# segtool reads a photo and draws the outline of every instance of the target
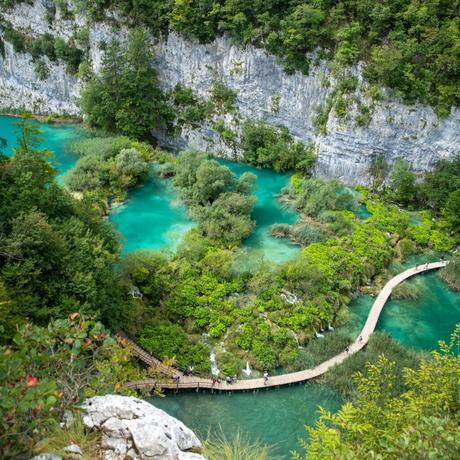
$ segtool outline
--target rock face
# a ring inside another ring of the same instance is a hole
[[[438,159],[452,156],[459,151],[460,133],[460,109],[454,108],[447,119],[439,119],[431,107],[420,105],[407,106],[387,95],[384,101],[376,102],[365,97],[365,84],[353,95],[364,105],[373,107],[372,119],[367,127],[358,127],[354,119],[358,109],[356,102],[350,107],[348,121],[336,117],[332,109],[327,120],[327,135],[319,134],[313,123],[315,107],[323,105],[337,83],[330,75],[326,64],[322,63],[312,69],[308,76],[297,73],[288,76],[277,63],[275,58],[264,51],[251,46],[243,47],[232,45],[227,38],[221,37],[206,45],[187,40],[175,33],[170,33],[166,39],[155,44],[160,81],[165,88],[171,89],[177,82],[189,87],[203,97],[208,97],[210,89],[216,81],[222,81],[237,93],[236,109],[243,119],[262,120],[274,125],[287,127],[293,136],[314,143],[318,158],[316,173],[323,176],[339,178],[349,184],[367,184],[370,178],[369,169],[375,158],[381,154],[390,165],[398,158],[405,158],[416,172],[431,169]],[[43,113],[58,112],[78,113],[77,100],[81,85],[74,77],[67,75],[63,66],[50,63],[50,77],[43,81],[36,80],[29,54],[15,54],[10,44],[6,43],[4,59],[0,57],[0,107],[25,108]],[[33,34],[47,33],[68,37],[71,24],[57,16],[51,27],[45,20],[47,0],[35,0],[32,5],[22,4],[2,15],[18,29],[30,28]],[[221,141],[219,135],[207,125],[200,129],[185,130],[180,138],[174,140],[173,145],[207,150],[217,155],[232,156],[239,153]],[[100,43],[108,40],[113,33],[109,25],[100,23],[91,26],[89,37],[91,62],[96,71],[100,68],[102,53]],[[359,66],[351,70],[362,84],[362,72]],[[86,19],[77,14],[73,25],[82,26]],[[237,131],[237,127],[232,115],[227,115],[226,122]],[[125,35],[122,29],[116,33],[121,38]],[[325,77],[329,78],[330,86],[324,85]]]
[[[101,430],[103,434],[102,445],[105,460],[206,460],[200,453],[203,447],[195,434],[182,423],[149,403],[133,397],[126,397],[115,395],[93,397],[87,400],[82,407],[84,412],[83,421],[88,428]]]

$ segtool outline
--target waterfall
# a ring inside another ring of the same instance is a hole
[[[213,350],[210,354],[211,371],[212,375],[216,376],[217,377],[219,375],[220,371],[218,368],[216,364],[216,360],[214,351]]]
[[[241,371],[245,374],[245,375],[250,376],[252,372],[252,371],[249,365],[249,361],[247,361],[246,366],[246,368]]]

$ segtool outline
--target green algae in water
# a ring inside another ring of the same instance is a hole
[[[264,444],[275,445],[273,453],[290,458],[289,451],[295,450],[301,451],[297,439],[308,436],[303,425],[313,425],[318,417],[318,405],[335,412],[343,402],[339,396],[325,386],[313,383],[252,392],[216,393],[204,392],[200,393],[190,392],[183,392],[173,395],[168,395],[164,398],[150,398],[149,402],[182,421],[196,433],[202,439],[206,439],[208,432],[218,434],[222,431],[225,435],[230,440],[239,432],[252,441],[259,440]]]
[[[53,152],[54,156],[50,158],[50,163],[59,171],[58,182],[62,184],[66,172],[74,167],[79,157],[73,153],[70,148],[71,142],[88,136],[88,133],[77,125],[73,124],[67,124],[51,125],[34,121],[44,133],[41,136],[43,142],[39,148],[48,149]],[[14,148],[17,144],[17,137],[18,133],[15,124],[19,119],[15,117],[5,116],[0,116],[0,136],[7,140],[7,146],[5,154],[11,157]]]
[[[252,215],[256,222],[256,227],[252,235],[243,242],[243,246],[260,252],[265,259],[277,263],[281,263],[293,257],[301,248],[297,245],[293,244],[290,240],[274,238],[269,232],[271,226],[276,223],[295,224],[298,219],[298,214],[294,209],[284,206],[279,202],[278,197],[284,187],[289,186],[290,175],[285,173],[278,173],[269,169],[259,169],[244,163],[238,163],[226,160],[218,160],[219,163],[227,167],[238,177],[247,172],[251,172],[257,177],[255,194],[257,201]]]
[[[123,249],[124,253],[141,249],[163,249],[174,250],[182,240],[185,233],[195,225],[187,216],[187,209],[178,199],[170,180],[159,178],[154,172],[152,168],[145,184],[130,191],[126,202],[111,211],[109,219],[116,227],[125,240]]]

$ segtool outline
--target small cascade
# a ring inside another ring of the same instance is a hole
[[[292,331],[295,342],[296,341],[298,348],[299,349],[303,349],[303,346],[299,344],[298,335],[298,334],[293,331]]]
[[[327,329],[327,330],[332,332],[333,331],[335,330],[333,326],[332,327],[331,323],[329,323]]]
[[[249,377],[251,375],[252,371],[249,365],[249,361],[247,361],[246,366],[246,368],[241,371],[245,374],[245,375]]]
[[[217,377],[219,375],[220,371],[218,368],[216,364],[216,360],[214,351],[213,350],[210,354],[211,371],[212,375],[216,376]]]
[[[324,334],[320,333],[315,330],[315,334],[316,338],[324,338]]]

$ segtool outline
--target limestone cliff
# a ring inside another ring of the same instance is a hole
[[[202,45],[171,32],[167,38],[155,44],[160,79],[165,88],[171,88],[178,82],[193,89],[198,94],[206,98],[215,81],[222,81],[237,93],[238,117],[254,120],[263,120],[271,124],[288,127],[291,134],[305,141],[314,143],[318,158],[316,172],[320,175],[339,178],[350,184],[366,184],[369,179],[369,168],[375,158],[381,153],[390,165],[399,157],[407,159],[415,171],[429,170],[439,158],[450,157],[459,151],[460,131],[460,109],[453,109],[448,119],[439,119],[431,107],[419,105],[408,106],[387,95],[383,101],[375,102],[365,96],[366,85],[362,80],[360,67],[350,70],[360,83],[354,95],[355,102],[349,107],[349,116],[340,120],[332,109],[327,119],[326,134],[320,134],[313,124],[316,107],[324,105],[337,83],[331,76],[325,63],[320,63],[306,76],[299,73],[287,75],[277,63],[275,58],[260,49],[232,45],[226,37],[217,38],[212,44]],[[39,82],[34,74],[30,56],[14,53],[11,45],[5,43],[5,57],[0,59],[0,107],[25,108],[41,113],[58,112],[78,113],[77,101],[80,87],[78,80],[67,74],[61,65],[51,64],[49,78]],[[67,37],[71,26],[80,27],[84,22],[84,18],[77,16],[73,25],[57,17],[50,27],[45,20],[46,0],[35,0],[32,6],[21,4],[13,10],[2,13],[15,27],[38,34],[46,32]],[[200,129],[184,130],[182,137],[174,141],[174,145],[189,146],[210,151],[215,154],[228,156],[237,153],[220,140],[219,135],[207,126]],[[107,24],[95,24],[90,28],[90,55],[93,67],[98,70],[101,59],[100,43],[113,33]],[[372,116],[367,126],[358,126],[355,120],[360,103],[372,107]],[[229,114],[225,121],[234,129],[239,130],[235,121]]]

